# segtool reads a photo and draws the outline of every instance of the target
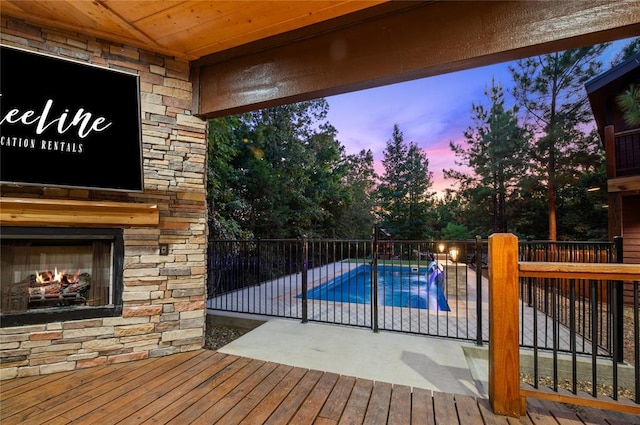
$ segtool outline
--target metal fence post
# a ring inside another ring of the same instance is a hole
[[[476,343],[477,346],[483,346],[482,323],[482,255],[483,257],[482,248],[482,239],[480,235],[476,235],[475,248],[476,256],[475,260],[476,264],[476,302],[477,306],[476,311],[477,316]]]
[[[302,323],[308,323],[308,243],[307,239],[304,235],[301,240],[301,257],[300,261],[302,276],[301,275],[302,287]]]
[[[256,243],[257,261],[256,273],[257,279],[256,277],[257,284],[262,284],[261,273],[262,272],[261,267],[262,262],[261,255],[261,248],[260,239],[258,239]]]
[[[378,226],[376,225],[374,229],[372,253],[371,272],[371,292],[370,296],[371,302],[371,324],[373,332],[379,332],[378,317],[378,246]]]
[[[624,310],[623,281],[614,281],[614,295],[613,300],[614,304],[613,316],[615,320],[614,341],[614,355],[617,362],[622,363],[624,360],[623,348],[624,340]],[[623,236],[616,236],[614,239],[616,258],[616,263],[623,263]]]

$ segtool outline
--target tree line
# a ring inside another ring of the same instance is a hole
[[[600,59],[608,43],[519,60],[509,69],[513,84],[514,106],[507,107],[503,85],[493,79],[485,91],[485,98],[471,105],[472,125],[464,131],[464,143],[449,142],[459,168],[444,170],[445,177],[455,183],[440,200],[433,191],[433,178],[427,155],[416,143],[407,140],[396,123],[383,153],[381,176],[375,172],[373,153],[365,149],[356,154],[348,154],[337,138],[337,130],[327,121],[328,103],[322,99],[258,110],[245,114],[210,120],[209,129],[207,192],[210,234],[213,239],[290,238],[370,238],[375,224],[397,239],[466,239],[478,235],[485,237],[494,232],[511,232],[523,237],[556,240],[607,239],[606,199],[606,178],[602,145],[592,124],[593,119],[584,88],[586,82],[604,70]],[[613,60],[616,64],[640,51],[637,38],[631,41]],[[639,90],[632,86],[625,99],[633,113]]]

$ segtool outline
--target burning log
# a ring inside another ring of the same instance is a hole
[[[41,302],[51,301],[55,302],[56,300],[65,301],[65,303],[76,302],[86,303],[86,297],[90,287],[91,277],[90,273],[79,273],[79,271],[74,275],[65,274],[65,271],[59,272],[56,268],[54,272],[48,271],[29,276],[28,290],[29,296],[29,304]]]

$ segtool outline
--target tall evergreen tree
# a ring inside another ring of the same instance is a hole
[[[515,67],[509,67],[515,84],[513,94],[525,113],[524,117],[535,133],[535,143],[532,147],[532,158],[535,165],[534,173],[543,181],[547,189],[548,221],[548,239],[557,240],[557,201],[558,189],[569,183],[574,183],[582,172],[594,169],[600,160],[598,140],[594,132],[585,132],[585,127],[592,119],[584,91],[584,84],[600,72],[602,64],[599,59],[607,44],[575,49],[519,60]]]
[[[618,105],[623,112],[625,122],[630,126],[640,126],[640,83],[631,83],[625,90],[616,97],[616,101]],[[611,65],[615,66],[627,60],[640,53],[640,36],[632,39],[626,44],[622,48],[613,58]]]
[[[636,37],[629,40],[614,57],[611,62],[612,67],[617,65],[629,59],[636,54],[640,53],[640,37]]]
[[[242,170],[234,166],[234,161],[241,152],[243,138],[246,132],[239,116],[233,116],[209,120],[208,131],[207,196],[210,237],[227,240],[253,238],[253,233],[240,225],[242,218],[248,211],[250,207],[238,190],[239,183],[242,179]]]
[[[490,107],[472,104],[472,117],[476,125],[467,129],[464,134],[466,143],[462,144],[450,143],[450,147],[459,159],[455,164],[472,169],[473,175],[459,171],[445,170],[445,177],[452,178],[464,183],[463,187],[474,194],[475,200],[485,204],[478,197],[486,196],[490,201],[493,232],[508,232],[507,208],[508,198],[512,195],[519,180],[526,172],[526,148],[528,140],[526,133],[517,123],[517,108],[506,109],[503,88],[492,81],[492,86],[484,91],[490,102]]]
[[[213,219],[212,234],[217,234],[221,237],[230,237],[231,233],[263,238],[297,237],[301,235],[314,236],[325,236],[340,219],[347,194],[341,183],[345,173],[343,148],[335,138],[336,130],[325,121],[328,105],[324,99],[259,110],[247,114],[211,121],[209,143],[209,196]]]
[[[343,213],[340,220],[335,224],[336,234],[348,238],[370,238],[375,219],[374,215],[375,199],[374,193],[377,177],[374,167],[374,158],[371,150],[362,150],[357,154],[345,156],[344,164],[345,172],[343,180],[343,184],[348,195],[345,199]]]
[[[377,190],[379,205],[379,213],[380,225],[398,239],[421,239],[431,235],[431,220],[434,203],[434,195],[430,190],[432,186],[432,173],[428,170],[429,162],[425,153],[413,142],[408,143],[404,141],[404,137],[396,123],[393,129],[392,139],[387,142],[382,162],[385,170]]]

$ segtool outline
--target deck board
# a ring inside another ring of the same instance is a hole
[[[271,425],[276,425],[287,424],[291,419],[313,388],[324,374],[319,371],[309,370],[292,390],[268,419],[263,423]]]
[[[411,387],[402,385],[393,386],[389,408],[388,421],[389,424],[400,425],[411,423],[411,410],[412,400]]]
[[[306,370],[299,368],[293,368],[277,386],[248,414],[246,418],[242,420],[241,425],[251,425],[264,423],[286,397],[287,398],[292,389],[298,384],[305,374]]]
[[[339,378],[339,375],[332,373],[325,373],[320,379],[309,395],[292,418],[291,422],[297,425],[309,425],[313,424],[315,420]]]
[[[459,420],[462,423],[466,425],[484,425],[484,422],[480,413],[480,410],[476,401],[473,397],[464,395],[455,395],[455,402]]]
[[[353,377],[341,376],[329,395],[327,400],[319,413],[315,423],[323,423],[328,424],[330,423],[337,424],[343,412],[350,394],[355,384],[356,378]]]
[[[189,424],[194,423],[213,405],[221,400],[261,367],[266,362],[255,360],[251,360],[243,366],[221,383],[213,388],[195,403],[191,405],[188,409],[183,410],[179,415],[171,419],[168,424]]]
[[[362,379],[357,379],[342,415],[338,422],[340,425],[347,424],[360,424],[363,422],[365,414],[374,384],[373,381]]]
[[[186,402],[191,399],[191,393],[197,387],[209,376],[216,374],[234,361],[236,359],[217,352],[216,357],[212,357],[209,362],[203,362],[204,368],[200,369],[190,370],[189,373],[181,384],[160,397],[152,400],[143,407],[139,408],[129,416],[121,420],[120,424],[127,425],[137,425],[143,423],[160,410],[174,404],[178,406],[182,404],[182,399]]]
[[[220,419],[247,395],[274,371],[277,366],[275,363],[268,362],[263,364],[249,376],[243,380],[241,384],[236,386],[219,401],[211,404],[209,408],[192,423],[196,425],[217,423]]]
[[[455,395],[447,393],[433,392],[433,399],[436,424],[446,424],[458,422],[457,412],[456,412],[454,396]]]
[[[383,423],[387,423],[392,389],[392,385],[387,383],[377,383],[373,388],[365,416],[364,425],[374,425]]]
[[[2,419],[2,425],[20,424],[28,421],[34,423],[51,421],[64,415],[69,419],[66,414],[69,409],[90,409],[96,406],[101,406],[94,400],[105,394],[109,394],[137,375],[147,373],[154,363],[168,364],[172,359],[168,358],[161,358],[144,368],[136,367],[135,363],[130,363],[109,367],[111,373],[107,374],[97,385],[90,381],[76,387],[71,391],[65,392],[58,390],[56,381],[41,387],[42,391],[48,394],[49,398],[39,398],[37,394],[33,397],[30,392],[26,392],[27,396],[22,397],[24,404],[19,408],[14,410],[7,408],[7,410],[19,413]],[[79,378],[88,373],[99,373],[97,368],[77,371]],[[73,403],[69,402],[73,393]],[[55,389],[50,388],[55,385]]]
[[[487,425],[516,425],[521,423],[519,422],[509,422],[509,419],[503,416],[495,415],[492,410],[490,406],[489,400],[485,399],[480,399],[476,401],[484,424]]]
[[[20,424],[64,425],[69,424],[211,424],[306,424],[325,425],[348,424],[386,424],[543,425],[619,425],[640,424],[640,417],[578,406],[570,408],[563,404],[544,400],[528,399],[526,416],[511,418],[494,415],[487,400],[408,387],[256,360],[204,350],[200,350],[164,357],[98,367],[38,377],[18,378],[0,383],[0,417],[3,425]]]
[[[235,425],[240,423],[285,377],[293,368],[285,365],[278,365],[276,369],[238,403],[223,416],[217,423],[220,425]]]
[[[110,382],[110,390],[84,402],[63,413],[63,417],[76,421],[80,420],[85,423],[110,423],[106,417],[110,415],[117,416],[120,410],[128,403],[133,403],[137,396],[144,391],[153,391],[160,386],[165,385],[172,380],[181,380],[181,374],[186,372],[190,368],[211,357],[208,353],[200,353],[196,356],[192,356],[185,361],[174,366],[174,362],[163,363],[163,367],[156,367],[144,373],[132,373],[124,374],[118,379]]]
[[[411,412],[412,422],[427,425],[435,425],[435,420],[433,406],[432,392],[433,391],[414,387],[412,395],[412,408]]]
[[[195,374],[202,372],[210,361],[216,361],[216,352],[210,355],[197,356],[182,364],[174,367],[152,383],[147,381],[147,376],[143,375],[133,380],[128,386],[124,396],[119,397],[82,417],[82,420],[107,425],[119,423],[154,401],[175,390],[183,381],[187,380]]]

